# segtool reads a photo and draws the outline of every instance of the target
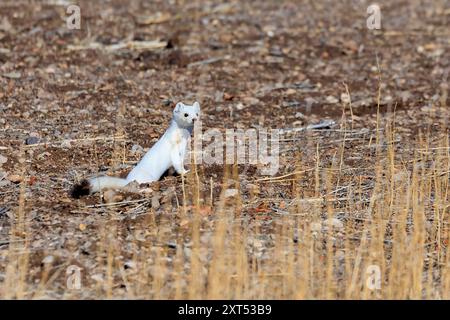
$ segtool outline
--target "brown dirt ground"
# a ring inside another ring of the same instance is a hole
[[[0,6],[0,154],[8,159],[0,169],[0,286],[5,279],[12,213],[19,205],[20,184],[9,182],[7,176],[24,174],[30,257],[26,297],[31,297],[43,271],[42,259],[52,254],[55,268],[73,263],[97,273],[103,229],[113,220],[117,222],[124,261],[133,255],[131,245],[139,233],[154,246],[164,246],[185,229],[176,202],[182,203],[181,177],[169,177],[150,186],[162,195],[161,205],[151,208],[151,195],[126,193],[125,199],[143,201],[115,207],[95,206],[104,203],[97,195],[74,201],[68,195],[71,185],[85,176],[103,171],[114,174],[127,171],[141,154],[131,154],[133,144],[148,149],[166,129],[174,103],[200,101],[204,128],[284,128],[301,127],[327,119],[334,119],[338,125],[328,130],[298,134],[282,144],[283,156],[278,176],[294,171],[298,158],[306,170],[316,166],[316,147],[319,142],[320,167],[330,167],[342,142],[342,128],[352,126],[352,137],[345,146],[347,174],[342,176],[342,185],[359,175],[362,185],[367,185],[366,197],[370,197],[375,149],[367,146],[374,137],[377,122],[379,74],[377,60],[381,71],[380,122],[385,123],[396,117],[398,160],[406,164],[420,142],[417,138],[420,134],[429,138],[430,144],[448,134],[448,99],[445,95],[450,68],[449,41],[450,8],[445,1],[380,1],[382,12],[382,31],[366,29],[366,1],[171,1],[109,1],[108,5],[80,0],[82,15],[82,30],[68,30],[65,25],[65,6],[42,1],[1,1]],[[281,221],[274,208],[284,208],[293,195],[290,181],[278,184],[262,183],[258,200],[251,200],[249,185],[260,177],[254,167],[239,166],[243,202],[242,223],[261,224],[270,233]],[[107,46],[125,40],[158,40],[167,42],[167,47],[156,50],[139,50],[131,48],[110,52],[100,49],[73,48],[95,42]],[[213,178],[215,199],[219,198],[224,167],[217,166],[200,166],[200,176],[206,187],[201,191],[205,198],[209,198],[209,180]],[[64,271],[49,286],[47,296],[60,299],[64,293]],[[304,196],[315,194],[314,173],[307,171],[300,184]],[[142,17],[149,17],[158,12],[167,14],[167,20],[159,23],[141,23]],[[345,84],[351,93],[353,118],[341,98],[346,93]],[[261,218],[251,210],[263,204],[271,210]],[[25,139],[37,135],[40,144],[25,146]],[[119,285],[114,296],[123,297],[123,288]],[[87,276],[86,285],[94,286],[95,281]],[[168,196],[174,187],[178,200]]]

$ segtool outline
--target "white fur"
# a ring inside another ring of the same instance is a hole
[[[120,178],[116,177],[104,176],[98,176],[100,177],[95,177],[88,180],[90,185],[90,192],[93,193],[98,192],[105,188],[120,188],[126,186],[129,182],[125,179]]]
[[[103,189],[108,188],[120,188],[125,186],[132,181],[136,181],[139,183],[147,183],[159,180],[166,170],[172,167],[180,174],[185,174],[188,172],[184,167],[183,161],[186,153],[187,144],[193,128],[195,121],[199,119],[200,107],[198,101],[191,105],[185,105],[181,102],[178,102],[173,112],[173,117],[170,125],[163,135],[144,156],[141,160],[132,170],[125,179],[113,177],[105,176],[96,177],[89,179],[91,193],[98,192]]]

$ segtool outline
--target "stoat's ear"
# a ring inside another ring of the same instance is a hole
[[[197,101],[195,102],[194,102],[193,106],[196,112],[200,112],[200,105]]]
[[[184,105],[182,102],[180,102],[176,104],[174,111],[174,113],[178,113],[183,109]]]

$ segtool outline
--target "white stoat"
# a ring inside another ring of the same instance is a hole
[[[173,112],[173,117],[170,125],[163,135],[144,156],[140,162],[135,166],[125,179],[121,178],[106,176],[99,176],[84,180],[79,184],[75,185],[71,193],[73,197],[78,198],[82,196],[98,192],[106,188],[121,188],[133,181],[140,183],[147,183],[159,180],[162,175],[172,166],[178,174],[184,174],[188,172],[184,169],[183,161],[185,156],[187,144],[191,135],[195,121],[199,119],[200,107],[198,101],[191,105],[186,105],[181,102],[178,102]]]

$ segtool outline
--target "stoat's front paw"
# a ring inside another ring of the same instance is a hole
[[[185,175],[191,170],[188,170],[184,169],[182,173],[180,174]]]

